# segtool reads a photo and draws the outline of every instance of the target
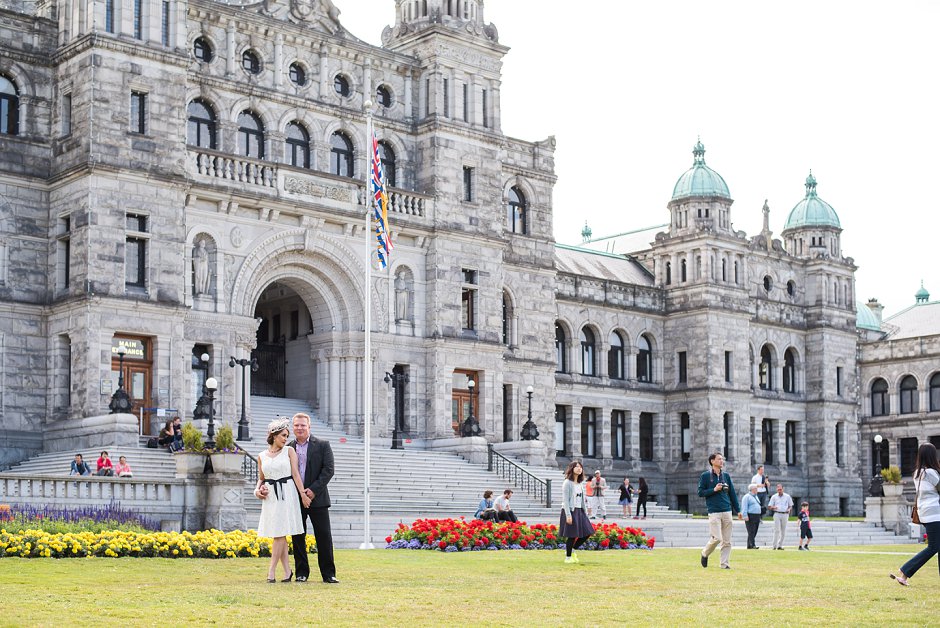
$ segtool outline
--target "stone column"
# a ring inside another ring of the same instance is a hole
[[[410,119],[413,118],[413,77],[409,74],[404,77],[404,86],[403,105],[406,119]]]
[[[283,48],[283,35],[279,32],[275,35],[274,50],[274,83],[276,87],[281,87],[283,80],[284,69]]]
[[[343,422],[348,433],[355,433],[356,429],[356,408],[357,404],[356,395],[357,386],[356,365],[356,358],[347,357],[343,360],[345,367],[345,400],[344,407]]]
[[[236,65],[236,48],[235,35],[236,29],[234,20],[230,20],[227,25],[226,30],[226,75],[230,76],[234,74]]]
[[[653,428],[653,460],[658,462],[666,460],[666,424],[664,414],[658,412],[653,414],[652,426]]]
[[[341,421],[340,412],[340,359],[331,355],[328,359],[329,369],[329,408],[328,421],[331,427],[339,427]]]
[[[566,429],[566,438],[568,446],[568,455],[572,458],[579,458],[582,456],[581,445],[581,406],[570,406],[570,417]]]
[[[364,63],[363,74],[363,101],[370,100],[375,104],[375,91],[372,85],[372,70],[371,59],[367,58]]]
[[[626,455],[628,460],[635,464],[639,461],[640,457],[639,444],[639,417],[640,413],[629,410],[625,410],[625,424],[627,432],[627,446]]]
[[[596,410],[599,415],[597,418],[598,423],[597,438],[599,440],[595,444],[597,458],[604,461],[608,461],[612,459],[611,410],[609,406],[602,406]]]
[[[324,42],[319,48],[320,59],[319,68],[319,95],[320,99],[325,99],[328,92],[329,86],[328,67],[327,46]]]

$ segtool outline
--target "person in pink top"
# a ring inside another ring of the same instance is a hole
[[[120,477],[132,477],[132,472],[131,468],[127,462],[125,456],[120,456],[118,464],[114,468],[114,473]]]

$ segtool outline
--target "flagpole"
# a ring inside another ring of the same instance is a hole
[[[364,299],[364,356],[362,389],[363,393],[363,401],[364,477],[364,539],[359,549],[374,549],[371,539],[370,522],[370,449],[372,406],[371,317],[371,256],[373,239],[371,229],[374,199],[371,190],[372,134],[372,102],[368,99],[364,104],[367,117],[367,161],[365,187],[367,201],[365,216],[365,276]]]

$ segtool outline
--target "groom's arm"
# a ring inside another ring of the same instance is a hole
[[[323,442],[321,446],[321,453],[323,458],[320,473],[313,480],[309,487],[313,492],[315,496],[320,494],[334,475],[334,456],[329,442]]]

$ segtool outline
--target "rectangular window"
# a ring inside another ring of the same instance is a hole
[[[684,351],[682,351],[677,353],[678,359],[678,384],[687,384],[687,353]]]
[[[146,134],[146,102],[147,94],[143,92],[132,91],[131,96],[130,129],[132,133],[142,134]]]
[[[840,367],[836,367],[836,393],[838,396],[842,396],[843,370],[843,367],[839,366]]]
[[[725,382],[730,383],[732,382],[732,351],[724,351],[724,376]]]
[[[761,426],[761,440],[763,452],[763,462],[767,464],[774,464],[773,423],[771,419],[763,419]]]
[[[445,78],[443,81],[443,113],[444,117],[450,117],[450,103],[449,84],[449,80]]]
[[[503,442],[508,442],[512,440],[511,434],[512,430],[512,385],[503,385],[503,396],[502,400],[503,404],[503,428],[502,430]]]
[[[475,305],[477,276],[476,271],[467,269],[462,269],[464,287],[463,285],[461,294],[461,314],[462,328],[465,330],[475,330]]]
[[[463,202],[473,202],[473,167],[463,166]]]
[[[147,261],[146,257],[148,236],[147,229],[147,219],[146,215],[126,214],[126,223],[125,264],[125,284],[127,288],[146,289],[146,273]]]
[[[835,429],[835,457],[837,466],[843,466],[844,462],[843,446],[844,446],[844,422],[837,422]]]
[[[163,0],[162,4],[161,21],[161,41],[164,46],[169,47],[170,45],[170,2],[166,0]]]
[[[624,410],[613,410],[611,414],[611,451],[613,459],[625,460],[627,448],[626,435],[626,419]]]
[[[425,84],[425,116],[429,116],[431,109],[430,105],[431,97],[430,83],[430,79],[426,79]]]
[[[298,338],[299,332],[299,310],[292,310],[289,315],[290,335],[290,340],[294,340]]]
[[[62,101],[61,124],[61,131],[63,136],[67,136],[71,134],[72,130],[72,97],[71,93],[63,94]]]
[[[596,409],[592,408],[582,408],[581,415],[581,443],[582,455],[586,457],[592,458],[596,457]]]
[[[482,123],[483,127],[489,127],[488,108],[488,95],[487,90],[483,89],[482,92],[482,98],[481,102],[482,106]]]
[[[787,421],[785,425],[786,439],[786,461],[787,465],[792,466],[796,464],[796,423],[792,421]]]
[[[143,0],[134,0],[134,12],[133,19],[134,37],[137,39],[142,39],[143,27]]]
[[[724,442],[723,455],[726,460],[731,459],[730,445],[732,428],[731,421],[731,412],[725,412],[723,416],[723,422]]]
[[[555,405],[555,421],[554,442],[557,456],[564,456],[566,453],[566,411],[564,406]]]
[[[641,413],[639,423],[639,441],[640,459],[643,461],[653,461],[653,415],[650,413]]]
[[[690,460],[691,452],[691,438],[690,417],[688,413],[682,412],[680,415],[680,428],[681,432],[680,437],[680,444],[681,460],[686,461]]]
[[[70,216],[64,216],[59,219],[58,240],[57,265],[58,289],[67,290],[70,284],[70,240],[71,220]]]
[[[902,476],[912,476],[915,468],[918,445],[918,438],[902,438],[900,441],[900,466]]]
[[[465,82],[462,86],[463,114],[463,118],[464,122],[469,122],[469,100],[468,96],[469,92],[469,86]]]
[[[115,21],[114,8],[114,4],[115,0],[106,0],[105,5],[105,29],[107,33],[114,33],[114,25]]]
[[[278,344],[281,340],[282,333],[281,328],[281,314],[275,314],[272,318],[272,341]]]

